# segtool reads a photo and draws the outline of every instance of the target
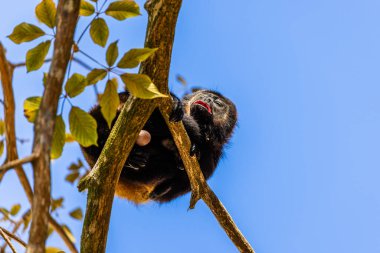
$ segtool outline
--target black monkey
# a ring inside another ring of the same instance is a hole
[[[190,183],[177,149],[167,126],[159,110],[155,109],[143,129],[150,133],[151,139],[147,145],[141,146],[135,144],[122,170],[116,190],[116,194],[136,203],[142,203],[152,200],[160,202],[167,202],[190,191]],[[237,121],[237,112],[234,104],[218,92],[207,90],[199,90],[185,96],[181,101],[173,95],[173,111],[170,116],[171,121],[182,120],[192,143],[190,154],[197,156],[202,171],[206,179],[212,175],[222,154],[224,144],[229,140]],[[82,147],[83,153],[90,166],[94,166],[111,131],[101,113],[100,106],[96,105],[89,113],[97,120],[98,146]],[[130,93],[124,92],[119,94],[121,105],[126,102]]]

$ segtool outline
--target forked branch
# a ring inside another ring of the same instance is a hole
[[[160,104],[161,111],[167,121],[168,125],[179,150],[191,183],[192,193],[190,208],[194,207],[197,201],[202,198],[210,208],[225,231],[241,252],[254,252],[252,248],[236,226],[225,208],[208,186],[199,167],[197,160],[189,155],[190,141],[182,123],[172,123],[168,121],[168,116],[171,111],[171,103],[168,99],[154,100],[142,100],[130,96],[115,124],[98,160],[89,175],[81,181],[78,187],[80,191],[88,188],[88,202],[82,236],[81,252],[105,252],[110,215],[116,184],[124,164],[140,131],[156,106]],[[145,47],[159,48],[155,55],[143,63],[139,72],[148,75],[153,81],[162,93],[168,93],[168,80],[176,23],[182,0],[149,0],[144,4],[149,16],[145,43]]]

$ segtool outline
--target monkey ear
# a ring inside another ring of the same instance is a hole
[[[192,93],[196,92],[200,90],[201,90],[203,89],[199,87],[195,87],[191,89]]]

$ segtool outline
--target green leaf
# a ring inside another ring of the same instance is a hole
[[[26,55],[26,64],[27,72],[37,70],[43,65],[45,58],[48,53],[51,43],[51,39],[47,41],[43,42],[28,51]]]
[[[115,1],[110,4],[105,12],[106,14],[107,15],[112,17],[118,20],[124,20],[127,18],[129,18],[141,15],[139,7],[134,1]]]
[[[85,77],[83,75],[76,73],[75,73],[68,79],[66,84],[65,86],[65,90],[67,94],[70,98],[76,97],[78,95],[82,93],[87,85],[87,81]]]
[[[116,79],[111,79],[113,80],[108,80],[107,83],[104,93],[101,98],[100,101],[101,112],[103,116],[106,120],[109,127],[110,128],[111,128],[111,124],[116,115],[119,104],[120,104],[119,97],[117,90],[118,84]]]
[[[28,42],[45,35],[45,32],[37,26],[23,22],[15,27],[12,33],[8,36],[14,43],[19,44],[24,42]]]
[[[72,233],[68,226],[66,225],[62,225],[63,230],[64,230],[72,243],[75,243],[76,242],[75,238]]]
[[[43,75],[43,86],[46,87],[47,80],[48,76],[48,73],[44,72]]]
[[[104,69],[100,69],[94,68],[96,69],[90,70],[92,71],[87,74],[87,85],[95,84],[101,80],[102,80],[106,77],[107,73],[108,72]]]
[[[0,123],[0,136],[4,135],[5,129],[5,124],[3,120],[1,118]]]
[[[35,14],[36,14],[38,20],[46,25],[51,28],[55,27],[56,23],[56,7],[54,2],[52,1],[54,0],[42,0],[42,2],[36,6],[35,10]]]
[[[61,197],[57,199],[52,199],[51,206],[51,212],[53,212],[59,208],[61,208],[63,205],[62,206],[64,199],[65,198]]]
[[[122,80],[126,86],[126,88],[133,96],[144,99],[151,99],[159,97],[167,97],[167,95],[160,93],[157,88],[152,82],[150,78],[147,75],[143,74],[126,74],[128,73],[121,75]]]
[[[78,178],[80,174],[79,172],[73,172],[69,174],[65,177],[65,180],[73,184]]]
[[[83,216],[83,213],[81,209],[82,208],[78,208],[74,210],[69,213],[69,215],[73,218],[78,220],[82,220]]]
[[[13,205],[11,208],[10,213],[12,216],[16,216],[19,212],[21,208],[21,205],[19,204],[15,204],[17,205]]]
[[[31,219],[31,212],[26,212],[28,213],[24,214],[23,219],[23,227],[24,225],[22,232],[24,233],[27,229],[30,223]]]
[[[119,53],[118,48],[118,44],[117,46],[118,41],[114,41],[116,42],[111,43],[108,48],[106,54],[106,61],[109,67],[113,66],[118,57]]]
[[[56,159],[60,157],[62,153],[65,143],[65,124],[62,117],[60,115],[56,117],[55,125],[53,135],[53,140],[51,148],[51,159]]]
[[[24,102],[23,109],[24,107],[24,115],[29,122],[34,123],[35,120],[38,112],[41,101],[41,97],[28,97]]]
[[[2,141],[4,140],[0,141],[0,155],[1,157],[4,151],[4,141]]]
[[[93,21],[92,21],[90,29],[90,35],[94,43],[99,45],[104,48],[107,43],[108,38],[109,34],[109,30],[107,25],[104,19],[102,18],[98,18]]]
[[[144,61],[152,55],[153,55],[156,50],[157,52],[157,48],[152,49],[150,48],[142,48],[140,49],[132,49],[130,50],[126,53],[124,55],[119,62],[118,61],[117,67],[122,68],[133,68],[137,67],[140,63],[140,62]]]
[[[79,143],[81,146],[88,147],[92,145],[97,145],[98,134],[97,133],[97,123],[95,119],[89,114],[78,107],[73,106],[69,114],[69,119],[70,129],[71,133],[74,137]]]
[[[81,160],[79,159],[78,158],[78,163],[73,163],[69,166],[68,170],[72,171],[76,171],[80,170],[81,167],[82,169],[83,165],[83,164]]]
[[[79,15],[82,16],[89,16],[93,14],[94,14],[95,10],[94,6],[90,3],[84,0],[81,0],[80,9]]]

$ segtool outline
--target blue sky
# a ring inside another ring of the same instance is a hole
[[[379,1],[326,0],[314,1],[285,0],[271,1],[253,0],[229,1],[192,0],[184,1],[178,22],[172,61],[170,87],[179,94],[184,91],[175,80],[176,73],[183,75],[191,85],[216,89],[235,101],[239,114],[239,125],[224,158],[209,183],[257,252],[264,253],[364,252],[369,253],[380,252],[380,153],[380,70],[380,30]],[[204,203],[199,202],[194,211],[187,211],[189,194],[169,204],[161,205],[153,204],[137,207],[122,199],[115,199],[106,252],[237,252]],[[15,25],[24,21],[36,23],[33,10],[38,1],[16,0],[4,2],[0,11],[0,40],[7,46],[9,58],[15,62],[23,61],[24,54],[34,43],[17,46],[5,38]],[[69,163],[80,156],[78,145],[72,144],[65,148],[63,157],[53,163],[53,197],[66,196],[65,207],[70,210],[78,206],[85,207],[85,195],[63,181]],[[17,133],[19,137],[32,139],[32,126],[22,117],[22,104],[25,97],[42,94],[42,71],[26,75],[24,68],[15,72],[15,88],[17,107]],[[143,16],[123,22],[107,21],[113,27],[109,42],[120,39],[119,45],[125,51],[130,48],[143,46],[147,16],[143,11]],[[8,207],[17,200],[26,203],[25,197],[12,171],[0,185],[0,205]],[[94,102],[93,91],[89,89],[78,99],[72,102],[89,109]],[[73,228],[75,236],[79,239],[82,225],[63,214],[57,219],[68,224]],[[89,44],[83,44],[90,54],[104,60],[104,50]],[[19,147],[21,155],[27,155],[31,151],[30,143]],[[65,247],[54,235],[47,244]],[[81,67],[76,66],[77,72],[86,73]],[[89,19],[79,25],[82,29]],[[25,166],[30,176],[31,167]]]

